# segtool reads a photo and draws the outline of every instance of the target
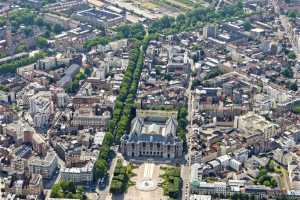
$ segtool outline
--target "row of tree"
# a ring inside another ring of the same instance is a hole
[[[123,165],[121,159],[117,160],[116,169],[115,167],[113,178],[112,177],[112,182],[110,188],[110,192],[114,194],[119,194],[123,193],[127,190],[129,186],[133,184],[130,180],[130,177],[134,176],[133,171],[132,173],[133,166],[130,164],[126,166]]]
[[[123,116],[123,112],[126,112],[127,116],[126,123],[129,118],[128,112],[131,112],[131,108],[126,100],[130,92],[131,85],[134,79],[134,73],[139,57],[140,50],[139,46],[136,41],[133,48],[130,53],[129,63],[126,71],[124,75],[124,78],[121,85],[119,94],[116,100],[114,110],[112,115],[112,119],[110,121],[108,131],[105,136],[100,151],[99,155],[94,168],[94,176],[96,180],[100,178],[104,178],[107,174],[108,166],[109,168],[109,163],[112,157],[112,153],[109,146],[113,145],[114,141],[119,141],[120,135],[117,138],[115,131],[116,127],[123,127],[124,121],[120,124],[121,116]],[[122,133],[123,135],[125,130],[124,129]],[[117,128],[120,130],[122,128]]]
[[[186,128],[188,124],[188,118],[187,120],[188,112],[186,104],[185,106],[181,106],[178,111],[178,114],[177,119],[178,123],[177,134],[179,138],[183,141],[183,147],[185,151],[187,149],[186,136],[187,129]]]
[[[144,52],[147,48],[148,42],[155,36],[147,36],[142,42],[135,40],[132,41],[133,45],[133,48],[130,52],[130,56],[128,66],[123,79],[120,89],[119,94],[115,102],[114,110],[109,125],[108,131],[105,136],[100,150],[99,156],[96,162],[94,169],[94,175],[95,179],[103,178],[107,175],[107,171],[113,154],[110,148],[114,143],[118,144],[122,135],[126,133],[130,127],[130,122],[135,115],[135,107],[134,102],[136,95],[141,72],[144,60]]]
[[[163,18],[152,23],[149,28],[150,35],[145,37],[145,31],[142,24],[128,25],[121,26],[117,30],[117,39],[126,38],[135,38],[135,40],[131,40],[133,44],[133,48],[130,53],[129,63],[122,82],[118,96],[116,100],[112,118],[109,123],[108,131],[105,136],[103,144],[100,150],[100,154],[94,169],[96,179],[103,178],[106,174],[108,168],[108,164],[111,158],[110,147],[113,143],[120,144],[120,138],[126,133],[127,133],[130,127],[130,122],[135,115],[135,107],[134,103],[144,60],[144,52],[147,48],[148,42],[152,39],[157,36],[156,33],[160,33],[164,30],[176,25],[178,30],[183,29],[185,24],[189,26],[193,25],[193,19],[206,21],[213,16],[213,19],[221,18],[224,16],[235,16],[242,13],[241,4],[236,4],[236,5],[226,8],[226,12],[221,12],[215,13],[215,11],[209,10],[197,9],[185,15],[181,15],[175,19],[170,17],[165,16]],[[178,114],[178,120],[179,124],[178,131],[178,135],[184,142],[186,147],[186,140],[187,112],[186,106],[180,108]],[[85,47],[89,49],[98,44],[107,44],[109,40],[106,38],[97,38],[87,42]],[[143,41],[138,41],[143,39]]]
[[[65,89],[67,93],[73,93],[73,94],[77,92],[80,87],[79,83],[80,81],[85,79],[86,78],[91,75],[91,69],[89,68],[85,68],[84,71],[79,71],[76,75],[74,79],[74,80],[67,85]]]
[[[0,74],[15,73],[17,69],[17,68],[31,64],[35,63],[38,59],[45,58],[43,57],[47,56],[47,53],[43,51],[37,53],[32,56],[27,57],[16,60],[11,61],[0,65]]]
[[[177,19],[165,16],[165,17],[152,23],[149,28],[150,35],[146,36],[145,30],[142,24],[126,25],[122,26],[117,29],[117,34],[116,39],[129,38],[133,45],[130,55],[128,66],[123,79],[118,96],[116,100],[112,118],[109,123],[109,127],[104,139],[103,144],[100,149],[100,153],[94,168],[94,177],[97,179],[105,177],[107,174],[109,163],[112,157],[112,153],[110,149],[111,145],[120,143],[120,138],[129,131],[131,121],[135,115],[135,99],[139,81],[144,61],[144,52],[146,51],[149,41],[157,36],[157,33],[162,33],[167,29],[172,28],[172,32],[184,30],[187,27],[191,28],[196,25],[199,21],[205,22],[223,19],[225,17],[231,17],[239,15],[243,13],[242,5],[239,3],[225,9],[226,11],[215,12],[214,10],[197,9],[185,15],[181,15],[176,18]],[[180,108],[178,114],[178,136],[184,141],[184,145],[186,148],[186,127],[188,123],[187,120],[187,109],[186,106]],[[169,196],[175,198],[179,195],[180,185],[180,178],[172,179],[172,191],[168,192]],[[93,46],[100,44],[104,45],[108,43],[110,40],[106,38],[98,38],[89,41],[84,45],[88,50]],[[111,190],[117,192],[121,192],[120,188],[123,188],[122,181],[114,181]]]
[[[224,9],[217,11],[213,8],[208,9],[206,8],[197,8],[185,14],[180,15],[175,18],[173,17],[165,16],[158,20],[157,20],[150,24],[149,29],[149,33],[175,33],[188,30],[202,26],[206,23],[213,23],[217,21],[224,20],[235,17],[242,16],[245,14],[244,12],[242,3],[239,1],[238,3],[229,5],[224,7]]]
[[[116,38],[118,39],[123,38],[134,38],[139,40],[143,40],[146,33],[143,24],[139,23],[138,23],[137,24],[129,25],[128,24],[121,26],[117,28],[117,34]]]
[[[23,31],[26,36],[32,36],[33,34],[33,30],[29,27],[35,25],[41,28],[45,28],[47,31],[45,35],[45,37],[50,35],[51,32],[57,34],[61,33],[64,29],[61,25],[57,24],[52,25],[46,22],[40,17],[39,17],[35,11],[25,8],[27,9],[17,9],[10,12],[9,16],[9,20],[11,24],[12,28],[12,31],[15,32],[18,30],[21,25],[24,25]],[[4,17],[4,19],[0,18],[0,24],[5,24],[6,22]]]
[[[84,191],[82,187],[77,187],[73,182],[65,181],[60,181],[60,182],[56,184],[52,187],[50,197],[53,198],[59,198],[74,199],[78,199],[82,200],[87,199],[85,195],[84,196]]]
[[[101,45],[107,45],[111,40],[111,38],[107,37],[99,37],[101,36],[97,37],[87,40],[84,44],[84,48],[88,50],[92,50],[90,49],[94,46]]]
[[[162,176],[163,181],[162,184],[163,191],[164,195],[170,196],[168,197],[171,199],[179,199],[181,188],[181,181],[180,172],[180,168],[170,167],[165,169],[164,168],[164,173]]]
[[[116,29],[116,34],[114,37],[104,36],[100,36],[87,40],[84,44],[84,48],[89,51],[93,46],[102,45],[106,45],[110,42],[114,40],[117,40],[125,38],[132,39],[143,40],[146,33],[144,26],[140,23],[138,23],[136,24],[130,25],[126,24],[121,26]],[[0,22],[1,24],[1,20]]]

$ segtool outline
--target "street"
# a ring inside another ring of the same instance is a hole
[[[191,161],[191,137],[193,133],[192,126],[192,120],[194,111],[193,110],[193,102],[192,87],[192,83],[193,79],[194,78],[190,77],[189,84],[187,89],[186,94],[188,97],[188,122],[189,122],[187,134],[186,135],[188,152],[187,153],[187,163],[181,166],[181,175],[183,183],[182,194],[181,200],[188,200],[190,195],[190,181]],[[190,61],[192,67],[191,68],[192,72],[195,68],[195,67],[194,63]]]
[[[116,152],[118,151],[114,149],[114,151],[116,154],[115,158],[112,160],[109,171],[108,170],[109,182],[105,188],[106,189],[100,190],[97,184],[96,189],[96,191],[98,199],[99,200],[106,200],[111,199],[111,196],[108,195],[110,195],[109,192],[110,185],[113,177],[114,170],[116,166],[117,162],[118,159],[122,157],[121,156],[120,153]]]
[[[299,47],[297,43],[297,39],[293,32],[293,28],[289,21],[288,17],[282,14],[281,13],[280,8],[278,4],[278,0],[273,0],[272,2],[275,12],[279,17],[282,26],[283,26],[285,33],[286,33],[296,55],[298,60],[300,59],[300,51]]]

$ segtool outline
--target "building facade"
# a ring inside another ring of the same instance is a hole
[[[278,125],[267,120],[262,116],[259,115],[252,112],[248,112],[247,114],[240,116],[236,116],[234,120],[234,128],[238,128],[243,131],[247,133],[261,132],[265,140],[267,140],[277,135],[280,131],[279,125]]]
[[[62,180],[66,181],[70,181],[77,184],[89,184],[93,182],[93,172],[94,162],[90,161],[85,166],[81,167],[77,167],[65,168],[61,170],[61,176]]]
[[[131,124],[131,130],[129,134],[125,134],[121,139],[121,150],[123,154],[129,157],[153,157],[166,158],[173,159],[181,157],[183,153],[183,142],[178,138],[176,134],[177,124],[177,120],[173,117],[166,118],[157,116],[145,117],[144,118],[137,116],[139,117],[134,118]]]
[[[43,178],[48,179],[52,178],[55,172],[58,167],[58,161],[55,152],[49,152],[46,157],[42,159],[37,157],[36,157],[30,160],[28,164],[29,172],[31,174],[41,174]]]

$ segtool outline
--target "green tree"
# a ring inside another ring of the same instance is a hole
[[[37,46],[40,48],[44,48],[48,47],[48,40],[45,38],[41,36],[37,38]]]
[[[79,199],[83,199],[85,198],[83,189],[80,187],[76,187],[76,186],[73,182],[67,181],[60,181],[60,182],[53,185],[50,196],[52,198],[64,198]]]
[[[105,177],[107,173],[108,167],[108,166],[107,162],[103,159],[100,159],[96,161],[94,168],[94,177],[97,179]]]
[[[48,54],[45,52],[40,52],[38,53],[37,53],[33,56],[23,58],[16,60],[11,61],[0,65],[0,74],[16,73],[17,68],[34,63],[39,59],[44,57]]]
[[[127,25],[120,26],[117,30],[117,37],[120,38],[133,38],[141,40],[144,38],[145,34],[145,30],[143,24],[139,23],[131,25]]]
[[[42,0],[44,6],[45,5],[53,3],[56,3],[58,1],[56,0]]]
[[[84,44],[84,48],[87,48],[85,49],[90,50],[93,46],[102,45],[107,45],[110,41],[111,40],[107,37],[97,37],[86,41]]]
[[[297,17],[297,13],[294,11],[289,11],[288,13],[288,17],[291,18],[296,18]]]
[[[23,29],[23,31],[27,38],[28,37],[33,36],[33,32],[32,28],[27,27]]]
[[[43,27],[45,24],[44,20],[40,17],[37,17],[35,20],[35,24],[40,27]]]
[[[109,146],[113,144],[113,138],[114,140],[112,133],[111,132],[107,132],[103,140],[103,145],[105,145]]]
[[[286,77],[287,78],[293,78],[294,74],[292,69],[290,68],[292,67],[287,66],[289,67],[285,67],[282,72],[282,75]]]
[[[87,76],[87,77],[91,75],[92,73],[92,69],[90,68],[85,68],[84,71],[85,76]]]
[[[9,89],[6,85],[0,84],[0,91],[3,91],[8,92],[9,90]]]
[[[5,26],[6,25],[6,21],[5,17],[1,16],[0,17],[0,26]]]
[[[28,51],[29,48],[28,48],[27,44],[23,43],[22,43],[16,48],[16,52],[19,53]]]
[[[297,81],[293,81],[295,82],[288,82],[288,89],[294,91],[298,91],[298,86]]]
[[[53,27],[53,32],[57,34],[60,34],[64,29],[61,25],[57,24],[56,23]]]
[[[252,28],[252,26],[250,22],[249,21],[245,21],[243,24],[243,26],[246,31],[250,31]]]
[[[295,52],[291,51],[288,53],[288,58],[291,59],[295,60],[296,59],[296,55]]]
[[[75,77],[75,79],[80,80],[86,79],[85,78],[85,74],[81,72],[79,72]]]

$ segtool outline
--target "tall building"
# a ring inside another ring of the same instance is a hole
[[[63,108],[67,106],[69,98],[68,94],[65,93],[65,92],[61,92],[57,94],[57,106],[61,108]]]
[[[41,128],[42,127],[46,127],[48,124],[50,116],[53,114],[54,110],[53,101],[52,102],[51,92],[50,92],[41,91],[36,94],[32,96],[29,100],[29,111],[33,117],[33,119],[35,127]]]
[[[143,117],[138,116],[132,120],[131,125],[131,130],[129,134],[125,134],[121,139],[121,149],[122,153],[126,156],[133,157],[145,156],[146,157],[154,157],[174,159],[182,156],[183,148],[183,144],[181,140],[177,137],[176,132],[178,126],[177,121],[174,116],[169,117],[163,117],[159,116],[155,116]]]
[[[210,37],[215,38],[217,33],[217,26],[212,24],[210,25],[208,25],[203,28],[203,35],[204,39],[206,39]]]

